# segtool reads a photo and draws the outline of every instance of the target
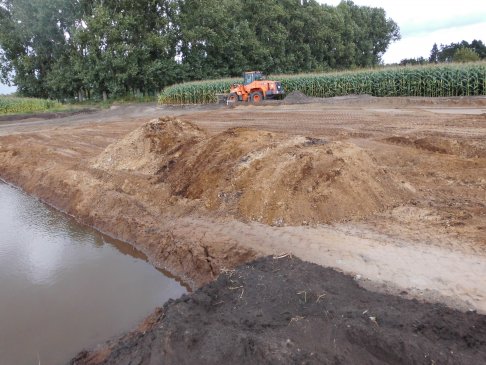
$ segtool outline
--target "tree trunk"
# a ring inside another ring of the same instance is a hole
[[[103,91],[103,101],[106,102],[108,98],[107,93],[106,91]]]

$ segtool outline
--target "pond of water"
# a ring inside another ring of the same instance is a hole
[[[79,224],[73,219],[33,198],[13,187],[0,182],[0,365],[48,364],[52,365],[63,364],[84,348],[89,348],[132,329],[156,308],[169,299],[178,297],[187,291],[179,282],[151,266],[143,255],[129,245],[112,239],[94,230]]]

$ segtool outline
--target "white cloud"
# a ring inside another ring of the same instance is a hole
[[[424,24],[430,24],[431,22],[451,20],[456,20],[460,18],[468,18],[472,17],[480,20],[481,14],[483,21],[486,21],[486,2],[474,0],[470,0],[452,1],[448,2],[441,0],[430,0],[426,1],[422,0],[394,1],[390,0],[352,0],[357,5],[376,7],[380,7],[384,9],[389,17],[393,18],[402,28],[408,28],[419,27]],[[339,4],[341,0],[320,0],[319,2],[335,6]]]
[[[425,34],[407,37],[403,37],[401,41],[391,44],[387,52],[384,56],[385,63],[396,63],[405,58],[414,58],[421,57],[428,58],[433,45],[435,42],[439,46],[443,44],[457,43],[463,40],[470,42],[475,39],[481,39],[481,35],[486,35],[486,23],[474,24],[469,26],[455,27],[444,29],[442,29]],[[483,36],[483,42],[485,42],[486,40]]]
[[[474,0],[465,0],[449,2],[437,0],[410,0],[406,1],[376,0],[354,0],[355,5],[360,5],[383,8],[386,12],[388,17],[392,18],[400,27],[402,36],[401,40],[392,44],[383,59],[387,63],[399,62],[402,58],[423,57],[428,57],[433,44],[448,44],[465,40],[470,42],[474,39],[479,39],[486,43],[486,2]],[[320,2],[335,6],[339,4],[341,0],[321,0]]]

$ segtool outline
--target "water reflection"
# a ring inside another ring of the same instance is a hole
[[[176,298],[186,291],[184,287],[147,263],[145,257],[130,246],[112,239],[81,225],[59,212],[26,195],[14,188],[0,182],[0,328],[0,364],[38,364],[40,359],[42,364],[61,364],[85,347],[89,347],[131,329],[155,308],[170,298]]]

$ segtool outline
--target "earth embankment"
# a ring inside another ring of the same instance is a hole
[[[379,166],[365,151],[350,143],[244,128],[234,128],[211,136],[193,124],[176,119],[158,119],[150,122],[109,147],[94,160],[93,168],[112,173],[127,173],[146,176],[172,199],[187,199],[219,215],[234,215],[240,219],[256,221],[274,225],[312,223],[328,223],[365,216],[398,203],[411,196],[411,191],[402,185],[399,177]]]
[[[152,120],[110,145],[98,155],[84,161],[63,158],[67,151],[45,149],[42,144],[7,147],[9,137],[4,138],[4,147],[0,150],[1,176],[82,221],[116,237],[134,244],[148,255],[154,263],[184,277],[196,285],[209,281],[223,268],[233,267],[256,256],[256,251],[240,245],[234,240],[212,236],[179,237],[168,225],[172,217],[181,217],[190,214],[254,221],[277,226],[327,223],[363,217],[387,208],[408,198],[412,194],[394,174],[380,167],[365,151],[350,143],[243,128],[233,128],[213,136],[191,123],[171,118]]]
[[[419,296],[426,291],[440,293],[433,299],[446,302],[457,297],[461,308],[486,308],[486,297],[477,278],[485,271],[481,258],[486,249],[484,238],[485,204],[484,116],[479,115],[485,99],[461,100],[442,100],[382,99],[354,98],[356,103],[345,100],[332,100],[328,103],[252,106],[230,108],[196,107],[192,108],[122,107],[90,115],[72,117],[54,121],[22,122],[0,126],[0,176],[82,221],[116,237],[134,244],[148,255],[153,264],[184,277],[195,286],[211,280],[223,269],[232,267],[262,254],[289,252],[311,261],[343,270],[386,285],[395,285]],[[162,114],[181,115],[178,119],[157,119],[147,125],[148,118]],[[444,109],[467,114],[442,113]],[[436,113],[424,106],[440,107]]]

